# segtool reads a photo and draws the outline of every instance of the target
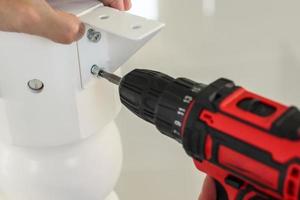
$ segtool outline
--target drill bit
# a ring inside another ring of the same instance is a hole
[[[96,65],[94,65],[91,70],[91,72],[94,76],[103,78],[116,85],[120,85],[121,80],[122,78],[114,74],[109,73],[101,69]]]

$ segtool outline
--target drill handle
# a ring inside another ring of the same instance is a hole
[[[229,171],[219,167],[208,161],[204,160],[202,161],[194,160],[195,165],[197,169],[205,173],[209,176],[214,179],[216,192],[216,196],[217,196],[216,200],[277,200],[282,199],[275,194],[272,196],[262,191],[257,189],[254,185],[242,179]]]
[[[249,186],[247,187],[238,189],[238,188],[233,189],[232,186],[231,186],[227,184],[222,185],[222,184],[215,180],[216,198],[216,200],[271,200],[271,198],[263,195]]]
[[[216,200],[228,200],[228,197],[225,187],[222,186],[218,181],[214,180],[215,185],[214,185],[216,193]]]

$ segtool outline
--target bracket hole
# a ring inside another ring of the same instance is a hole
[[[102,20],[105,20],[111,18],[107,15],[102,15],[98,17]]]
[[[131,27],[133,28],[131,29],[136,30],[141,29],[143,27],[140,25],[135,25]]]

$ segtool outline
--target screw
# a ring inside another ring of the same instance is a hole
[[[91,69],[91,73],[96,76],[98,76],[101,69],[100,69],[98,65],[93,65]]]
[[[89,29],[87,33],[87,38],[92,42],[96,43],[100,41],[101,39],[101,33],[97,31],[96,31],[93,29]]]
[[[33,79],[29,81],[28,82],[27,84],[30,89],[34,92],[40,92],[42,91],[44,87],[44,83],[41,81],[37,79]]]

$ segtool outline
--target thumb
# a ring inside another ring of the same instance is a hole
[[[85,31],[85,27],[83,23],[74,15],[57,10],[53,10],[50,6],[40,1],[38,5],[31,5],[25,9],[23,5],[21,15],[20,13],[21,22],[19,26],[17,25],[15,29],[11,30],[18,32],[22,32],[48,38],[49,39],[55,42],[66,44],[69,44],[80,39],[84,35]],[[12,22],[12,24],[17,24],[19,23]]]
[[[56,42],[60,43],[69,44],[80,39],[84,34],[85,32],[85,27],[83,23],[74,15],[60,11],[54,11],[51,16],[50,16],[45,19],[45,23],[40,24],[39,28],[40,34],[41,36],[46,37]]]

